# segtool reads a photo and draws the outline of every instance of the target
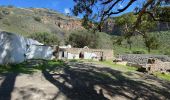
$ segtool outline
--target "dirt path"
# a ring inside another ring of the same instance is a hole
[[[160,80],[154,77],[137,72],[124,72],[117,70],[112,69],[108,67],[101,65],[90,64],[80,63],[68,63],[67,67],[54,69],[50,71],[51,70],[43,70],[41,73],[40,71],[33,74],[19,74],[15,73],[1,74],[0,77],[0,100],[170,100],[170,82]]]

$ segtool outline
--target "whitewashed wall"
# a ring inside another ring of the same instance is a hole
[[[25,38],[21,36],[11,33],[5,32],[0,32],[0,64],[16,63],[20,63],[26,60],[27,59],[41,58],[42,59],[52,59],[52,48],[50,47],[40,47],[34,45],[43,45],[37,41],[31,39]],[[27,45],[30,45],[30,48],[28,48],[32,51],[27,50]]]
[[[69,53],[68,52],[67,59],[79,59],[79,54],[73,54]]]
[[[26,52],[26,59],[50,59],[50,60],[55,58],[53,55],[54,50],[53,49],[53,48],[48,46],[34,45],[30,45]]]
[[[84,59],[92,59],[93,58],[98,56],[94,53],[84,52]]]

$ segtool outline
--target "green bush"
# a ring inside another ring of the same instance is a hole
[[[3,24],[4,24],[8,26],[10,26],[11,25],[8,19],[4,19],[6,20],[3,20]]]
[[[146,52],[144,51],[139,50],[137,51],[132,51],[133,54],[146,54]]]
[[[71,44],[73,47],[84,48],[82,47],[87,46],[91,48],[103,48],[107,49],[108,48],[112,48],[112,42],[110,36],[105,33],[99,32],[94,33],[90,31],[85,31],[85,30],[83,31],[78,31],[70,34],[69,38],[68,39],[67,43]]]
[[[165,55],[169,55],[170,57],[170,50],[166,50],[164,53]]]
[[[3,19],[4,15],[0,12],[0,19]]]
[[[34,18],[35,21],[40,22],[41,22],[41,18],[36,16]]]
[[[9,15],[10,13],[10,11],[6,10],[2,10],[2,13],[5,15]]]
[[[58,45],[60,42],[58,36],[54,34],[45,32],[36,32],[38,33],[34,33],[29,36],[28,37],[36,40],[46,45]]]

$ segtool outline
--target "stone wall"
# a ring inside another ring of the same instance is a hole
[[[147,71],[151,72],[160,71],[164,71],[162,72],[169,71],[170,69],[170,62],[164,62],[157,59],[155,62],[156,63],[150,64],[148,64],[146,65]]]
[[[147,64],[148,60],[148,58],[156,58],[160,60],[161,61],[166,62],[170,62],[170,57],[169,57],[165,55],[155,55],[141,54],[128,54],[124,55],[120,55],[119,58],[120,58],[124,61],[132,62],[138,64]]]
[[[103,51],[104,55],[102,56],[104,56],[106,60],[113,60],[113,56],[114,54],[113,50],[104,50],[103,48]]]

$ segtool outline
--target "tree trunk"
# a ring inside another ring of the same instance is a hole
[[[98,28],[99,32],[102,32],[102,25],[99,25]]]
[[[148,49],[148,53],[150,53],[151,49],[149,47]]]
[[[130,51],[132,47],[131,43],[130,42],[129,47]]]

